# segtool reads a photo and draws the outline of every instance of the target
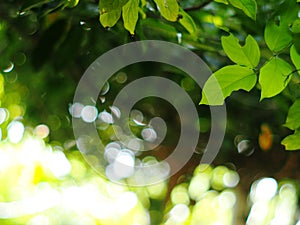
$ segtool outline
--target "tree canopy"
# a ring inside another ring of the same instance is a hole
[[[299,36],[299,6],[297,1],[263,1],[257,2],[253,0],[223,1],[126,1],[58,1],[30,1],[18,2],[10,1],[1,3],[2,31],[2,68],[9,68],[12,64],[16,67],[12,76],[16,76],[17,70],[25,67],[28,74],[35,74],[32,80],[30,89],[40,85],[45,85],[37,90],[46,93],[51,84],[56,83],[58,89],[66,89],[61,99],[53,94],[49,95],[49,104],[59,104],[58,110],[63,114],[64,106],[69,103],[74,86],[65,84],[77,82],[79,78],[90,62],[102,53],[118,45],[137,40],[151,39],[164,40],[176,43],[193,50],[203,58],[214,71],[214,76],[221,87],[223,96],[216,97],[212,78],[208,80],[204,88],[200,104],[208,104],[208,98],[211,105],[218,105],[223,104],[225,99],[237,90],[249,91],[251,96],[257,95],[256,89],[260,91],[259,101],[263,103],[279,95],[286,99],[290,103],[294,103],[286,114],[286,121],[281,124],[295,132],[281,141],[287,150],[294,150],[299,149],[298,135],[298,123],[297,106],[299,74],[299,53],[300,49]],[[34,104],[29,115],[35,115],[37,102],[30,101],[26,104]],[[197,98],[202,94],[196,92],[190,93]],[[22,75],[19,79],[29,76]],[[46,67],[46,72],[40,72]],[[43,78],[48,81],[42,83]],[[26,58],[30,63],[25,63]],[[49,108],[45,107],[49,113]]]

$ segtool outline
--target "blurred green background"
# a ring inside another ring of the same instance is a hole
[[[102,91],[96,104],[98,132],[105,144],[117,142],[113,137],[111,114],[119,112],[112,110],[112,101],[121,88],[132,81],[145,76],[158,75],[175,81],[189,94],[197,107],[201,128],[198,149],[188,164],[171,179],[155,185],[140,188],[116,184],[100,176],[85,161],[75,145],[71,121],[82,108],[72,102],[75,89],[83,73],[96,58],[114,47],[137,40],[153,39],[170,41],[190,49],[199,55],[213,71],[229,63],[223,52],[220,39],[228,29],[242,38],[251,33],[258,41],[261,49],[262,59],[268,59],[271,53],[267,51],[263,41],[263,33],[267,18],[274,15],[274,9],[280,9],[284,1],[259,1],[256,21],[250,20],[242,11],[218,1],[188,0],[179,2],[197,24],[199,33],[196,39],[177,22],[170,22],[161,18],[153,1],[143,1],[134,36],[125,30],[121,21],[111,28],[103,28],[99,22],[98,1],[30,0],[22,1],[9,0],[0,2],[0,137],[0,225],[88,225],[121,224],[135,225],[140,224],[184,224],[225,225],[229,224],[272,225],[297,224],[299,213],[298,201],[299,183],[299,152],[286,152],[280,141],[291,132],[283,126],[289,107],[295,97],[299,96],[299,85],[295,82],[288,86],[281,95],[259,102],[260,92],[256,89],[248,93],[243,91],[235,92],[226,102],[228,116],[225,140],[213,165],[198,165],[210,133],[210,112],[208,106],[198,106],[201,96],[201,89],[185,74],[169,66],[152,63],[142,63],[124,68],[112,77]],[[138,157],[144,163],[152,163],[163,159],[172,152],[180,134],[180,124],[176,110],[169,103],[156,98],[147,98],[135,105],[134,110],[128,122],[138,138],[145,138],[142,131],[150,127],[151,118],[159,116],[166,121],[168,132],[163,144],[155,151]]]

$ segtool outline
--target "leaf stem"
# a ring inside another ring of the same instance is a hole
[[[291,72],[291,73],[287,75],[287,77],[299,71],[300,71],[300,69],[297,69]]]

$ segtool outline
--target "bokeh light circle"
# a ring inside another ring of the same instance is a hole
[[[95,123],[90,122],[86,122],[81,118],[74,116],[72,122],[73,130],[78,147],[87,162],[98,172],[104,176],[111,173],[116,169],[124,169],[122,176],[110,180],[122,183],[120,178],[128,178],[127,173],[135,177],[126,181],[126,185],[140,186],[151,185],[165,180],[179,171],[189,160],[195,151],[199,136],[199,128],[193,126],[199,117],[195,105],[183,88],[171,80],[156,76],[144,77],[133,81],[120,91],[114,101],[113,106],[117,107],[120,111],[120,117],[129,117],[131,110],[135,103],[142,99],[150,96],[158,97],[168,101],[176,109],[180,119],[181,125],[181,131],[178,143],[173,152],[164,160],[160,162],[144,163],[135,162],[128,152],[123,152],[117,149],[108,151],[102,141],[98,134]],[[107,83],[108,79],[115,74],[121,69],[132,64],[149,61],[167,64],[177,68],[181,70],[187,74],[202,88],[205,82],[212,74],[208,66],[203,62],[201,58],[191,51],[179,45],[168,42],[155,40],[148,40],[129,43],[115,48],[102,55],[93,62],[88,68],[79,82],[74,97],[74,103],[85,106],[94,107],[99,95]],[[225,132],[226,122],[226,106],[210,106],[211,116],[211,130],[209,139],[200,163],[210,164],[216,156],[222,144]],[[164,135],[166,133],[166,124],[163,122],[155,123]],[[126,135],[132,135],[129,126],[117,124],[116,128],[121,126],[125,131]],[[147,145],[147,140],[142,140],[146,146],[141,151],[149,150],[153,145]],[[105,168],[107,164],[107,157],[111,162],[116,161],[116,165],[112,164]],[[222,93],[220,86],[215,82],[220,93]],[[122,134],[118,138],[122,141]],[[112,156],[116,157],[115,161]],[[119,123],[116,119],[115,123]]]

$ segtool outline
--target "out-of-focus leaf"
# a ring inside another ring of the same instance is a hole
[[[127,0],[101,0],[99,1],[100,17],[100,23],[101,23],[103,27],[111,27],[115,25],[119,19],[121,15],[122,7],[129,1]]]
[[[300,148],[300,132],[298,131],[293,134],[286,137],[282,140],[281,144],[284,145],[286,150],[299,150]]]
[[[162,16],[167,20],[175,22],[177,20],[179,12],[179,8],[178,4],[176,0],[154,0],[157,5],[158,8]]]
[[[286,95],[290,97],[289,98],[293,100],[300,99],[300,85],[298,83],[294,82],[290,82],[288,86],[287,87],[285,94],[288,94]]]
[[[279,58],[274,58],[272,59],[262,67],[260,71],[259,82],[261,86],[261,100],[264,98],[269,98],[274,96],[280,93],[287,85],[291,77],[292,69],[291,65],[285,61]]]
[[[249,68],[236,65],[227,66],[222,68],[214,73],[207,81],[204,86],[202,93],[202,98],[200,104],[217,105],[221,105],[224,103],[224,99],[230,95],[234,91],[242,89],[248,91],[252,89],[256,83],[257,77],[253,70]]]
[[[67,7],[72,8],[78,5],[79,1],[80,0],[65,0],[66,4]]]
[[[260,52],[259,47],[255,39],[250,35],[247,36],[244,47],[239,44],[239,40],[231,34],[228,36],[224,36],[221,38],[222,46],[225,52],[230,59],[234,62],[240,65],[246,66],[252,68],[256,67],[258,65],[260,57]]]
[[[180,15],[183,17],[179,19],[179,23],[189,32],[192,36],[197,37],[197,30],[198,32],[197,26],[194,21],[192,17],[182,9],[180,7]]]
[[[271,129],[269,125],[264,123],[264,124],[261,125],[261,131],[259,135],[258,141],[260,148],[264,151],[268,151],[272,148],[273,142],[273,134]]]
[[[297,99],[290,108],[288,112],[288,114],[285,125],[287,127],[290,129],[295,130],[299,128],[300,126],[300,99]]]
[[[122,17],[124,22],[124,26],[126,30],[127,30],[132,34],[134,34],[135,27],[138,19],[138,8],[139,0],[130,0],[123,6],[122,11]]]
[[[178,0],[180,7],[182,7],[184,9],[194,9],[192,8],[196,7],[200,5],[201,6],[207,4],[207,0]]]
[[[293,41],[295,47],[298,53],[299,52],[300,54],[300,33],[296,33],[292,36],[294,36]]]
[[[265,41],[270,50],[271,50],[274,52],[278,52],[282,50],[288,46],[291,42],[293,38],[289,30],[287,25],[281,23],[278,27],[274,22],[269,22],[266,26],[264,33],[264,35]]]
[[[280,23],[284,24],[288,26],[290,26],[294,20],[296,20],[298,17],[298,12],[300,8],[296,2],[297,1],[283,1],[278,8],[278,13],[275,15],[278,16],[280,19]]]
[[[216,2],[226,4],[226,5],[230,3],[226,0],[213,0]]]
[[[242,10],[246,15],[254,20],[256,20],[256,17],[257,5],[255,0],[229,0],[229,3],[235,7]]]
[[[300,33],[300,19],[296,19],[293,23],[291,29],[292,32],[295,33]]]
[[[298,71],[299,75],[300,73],[300,54],[298,53],[296,48],[295,45],[293,45],[290,50],[290,55],[291,59],[295,66]]]
[[[143,37],[145,39],[155,39],[170,40],[174,41],[177,40],[177,30],[172,26],[163,22],[160,20],[149,18],[147,18],[138,22],[139,29],[137,29],[139,32],[139,36]]]

